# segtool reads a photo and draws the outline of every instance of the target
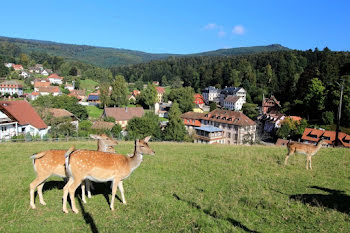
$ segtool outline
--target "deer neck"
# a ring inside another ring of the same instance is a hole
[[[139,165],[140,167],[141,161],[142,163],[143,157],[142,152],[140,152],[138,147],[135,144],[135,148],[133,156],[129,158],[130,163],[129,163],[131,170],[131,172],[137,168]]]
[[[318,143],[316,147],[316,153],[322,146],[322,144],[320,143]]]

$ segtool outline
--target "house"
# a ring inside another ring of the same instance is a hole
[[[223,107],[229,110],[239,111],[243,108],[242,107],[245,102],[242,96],[236,96],[230,95],[226,97],[223,104]]]
[[[197,103],[193,109],[193,112],[204,113],[204,111]]]
[[[83,90],[73,90],[69,92],[71,93],[67,95],[70,96],[75,97],[80,101],[82,101],[86,99],[85,91]]]
[[[153,81],[152,84],[156,86],[159,86],[159,81]]]
[[[220,128],[208,125],[208,126],[195,127],[196,133],[194,142],[196,143],[215,144],[223,144],[225,143],[225,139],[223,135],[223,129],[220,129]]]
[[[50,82],[49,82],[46,80],[35,80],[33,86],[34,84],[34,91],[37,92],[38,92],[40,87],[48,87],[50,86]]]
[[[263,94],[262,107],[261,112],[262,114],[266,114],[270,112],[279,112],[281,109],[282,108],[279,101],[272,95],[271,94],[270,98],[265,98]]]
[[[12,115],[1,105],[0,106],[0,140],[6,139],[10,139],[11,137],[19,135],[18,134],[18,120]]]
[[[70,90],[68,91],[73,91],[75,89],[74,82],[71,84],[70,84],[66,82],[65,87],[63,88]]]
[[[42,137],[48,133],[49,128],[40,117],[34,109],[27,101],[23,100],[19,100],[17,101],[0,101],[1,111],[2,113],[0,114],[9,124],[8,126],[4,125],[2,126],[0,138],[7,138],[15,135],[10,135],[13,134],[13,127],[18,134],[17,135],[22,134],[26,134],[28,133],[33,136],[40,135],[38,136]]]
[[[40,95],[40,93],[38,92],[34,92],[36,91],[33,92],[29,95],[28,96],[29,99],[32,100],[36,100]]]
[[[181,117],[183,120],[183,122],[187,131],[188,131],[189,135],[193,135],[195,132],[195,127],[200,127],[201,125],[201,120],[200,120],[204,115],[205,114],[194,112],[189,112],[182,114]]]
[[[59,87],[57,86],[48,86],[46,87],[40,87],[38,88],[38,92],[43,96],[51,94],[54,96],[57,96],[62,94]]]
[[[136,97],[142,93],[138,90],[133,90],[132,93],[133,96]]]
[[[114,126],[115,124],[112,122],[99,121],[95,121],[92,126],[91,129],[98,130],[104,130],[102,131],[106,130],[111,131],[111,130]]]
[[[98,93],[90,93],[88,96],[87,101],[89,104],[90,105],[95,105],[95,106],[100,104],[101,103],[100,100]]]
[[[42,70],[40,74],[46,76],[50,75],[49,74],[46,70],[43,70],[43,72]]]
[[[10,68],[15,64],[11,63],[4,63],[4,66],[8,68]]]
[[[243,99],[239,101],[241,102],[239,103],[243,103],[242,106],[246,101],[246,92],[244,88],[240,87],[225,87],[224,89],[220,91],[220,105],[223,106],[224,106],[224,102],[228,96],[235,96],[240,97]]]
[[[12,67],[15,71],[22,71],[24,69],[22,65],[18,64],[20,65],[17,65],[13,64]]]
[[[169,103],[155,103],[155,115],[158,115],[159,117],[168,118],[168,113],[172,105],[172,102],[167,102]]]
[[[136,103],[136,99],[135,96],[131,95],[129,95],[127,96],[129,103]]]
[[[163,101],[163,96],[165,92],[165,89],[162,87],[156,86],[157,94],[157,102],[160,103]]]
[[[204,106],[205,102],[204,104],[204,99],[202,95],[200,94],[194,94],[194,103],[200,107]]]
[[[336,133],[335,131],[329,131],[321,129],[305,128],[304,132],[301,139],[305,142],[308,143],[315,144],[322,139],[326,141],[329,145],[335,145]],[[339,131],[338,135],[338,139],[340,143],[341,146],[345,147],[350,148],[350,135],[347,134]]]
[[[214,102],[219,103],[220,98],[220,94],[221,90],[216,88],[212,86],[210,86],[206,88],[202,91],[203,100],[204,98],[205,103]]]
[[[243,144],[253,142],[255,142],[256,127],[256,123],[248,117],[241,112],[225,110],[216,109],[206,114],[204,113],[197,113],[193,116],[194,120],[200,120],[202,126],[206,126],[210,125],[219,128],[223,130],[224,144]],[[184,119],[184,113],[181,117]]]
[[[74,115],[74,114],[70,112],[65,109],[52,108],[48,108],[43,111],[45,111],[50,114],[55,118],[61,118],[66,117],[71,119],[71,124],[76,127],[76,130],[78,130],[79,122],[79,118]]]
[[[121,128],[126,128],[127,124],[129,120],[135,117],[142,117],[144,114],[144,109],[141,107],[135,107],[129,108],[127,107],[123,108],[117,107],[115,108],[105,108],[103,113],[102,117],[112,117],[115,119],[115,123],[118,124],[119,124],[123,127]]]
[[[23,89],[22,85],[18,83],[15,81],[9,80],[11,81],[5,81],[0,84],[0,93],[3,95],[7,93],[11,95],[16,94],[19,96],[22,96],[23,94]]]
[[[54,74],[52,74],[47,78],[51,84],[57,84],[61,85],[63,82],[63,77],[58,76],[55,72]]]
[[[30,76],[26,71],[22,71],[19,75],[23,77],[24,78],[26,78]]]

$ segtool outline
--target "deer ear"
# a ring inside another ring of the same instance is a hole
[[[97,140],[100,139],[100,136],[92,134],[90,134],[90,137]]]
[[[151,136],[147,136],[144,140],[146,143],[150,140]]]

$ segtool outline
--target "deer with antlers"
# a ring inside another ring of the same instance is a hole
[[[34,193],[37,186],[39,200],[42,205],[46,205],[46,204],[43,198],[42,190],[46,179],[53,175],[60,176],[58,177],[66,178],[65,160],[65,156],[66,150],[48,150],[35,154],[31,157],[33,160],[33,165],[37,175],[36,179],[30,184],[30,205],[32,209],[35,209],[36,207],[34,203]],[[90,135],[90,137],[98,140],[98,151],[110,152],[114,152],[114,146],[118,144],[115,140],[105,135]],[[84,203],[86,203],[85,194],[85,185],[83,182],[82,187],[82,198]],[[91,186],[90,182],[85,182],[88,190],[88,197],[91,198],[91,192],[90,190]],[[123,188],[122,185],[121,183],[121,188]]]
[[[108,153],[86,150],[78,150],[71,153],[72,148],[66,152],[66,168],[69,176],[69,180],[64,188],[63,199],[63,212],[68,214],[67,205],[67,197],[69,192],[73,212],[78,213],[75,203],[74,195],[77,188],[83,181],[84,179],[88,179],[99,182],[103,182],[112,181],[112,197],[109,209],[114,210],[114,203],[117,186],[120,182],[128,177],[141,163],[143,158],[143,154],[148,154],[153,155],[156,153],[149,147],[148,143],[150,135],[143,140],[136,140],[133,154],[131,157],[113,153]],[[119,190],[123,193],[125,190]]]
[[[295,153],[303,154],[306,155],[307,160],[306,163],[306,168],[308,171],[309,167],[311,171],[312,169],[312,161],[311,163],[312,156],[314,156],[319,150],[323,145],[327,145],[327,142],[323,141],[325,140],[321,140],[316,144],[318,145],[305,144],[297,142],[288,142],[287,144],[288,152],[285,159],[285,164],[286,166],[289,158],[289,157]]]

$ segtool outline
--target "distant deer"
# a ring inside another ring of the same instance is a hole
[[[287,163],[289,156],[294,154],[295,153],[303,154],[306,155],[307,160],[306,163],[306,168],[308,171],[309,167],[312,171],[312,161],[311,163],[312,156],[314,156],[319,150],[323,145],[327,145],[327,144],[324,140],[320,140],[317,144],[318,145],[305,144],[297,142],[288,142],[287,144],[288,152],[285,159],[285,165],[287,165]]]
[[[71,153],[72,148],[66,152],[66,167],[69,178],[69,182],[64,186],[63,201],[63,212],[68,213],[67,206],[67,197],[69,192],[73,212],[78,213],[75,203],[74,195],[77,188],[83,181],[84,179],[88,179],[99,182],[103,182],[112,181],[112,197],[110,205],[111,210],[114,210],[114,203],[117,186],[120,182],[128,177],[141,163],[143,158],[143,154],[148,154],[153,155],[156,153],[149,147],[148,143],[150,135],[143,140],[136,140],[133,154],[131,157],[113,153],[105,153],[96,151],[84,150],[78,150]],[[120,189],[121,193],[123,193],[124,189]]]
[[[34,203],[34,193],[37,186],[39,200],[42,205],[46,205],[46,204],[43,198],[42,190],[46,179],[53,175],[60,176],[58,177],[66,178],[65,159],[65,154],[68,150],[49,150],[35,154],[31,157],[33,160],[33,165],[37,175],[36,179],[30,184],[30,205],[32,209],[35,209],[36,207]],[[90,137],[98,140],[98,150],[108,152],[114,152],[114,146],[118,144],[116,141],[105,135],[90,135]],[[84,203],[86,203],[85,194],[85,184],[82,184],[82,198]],[[88,194],[89,198],[91,197],[90,186],[90,182],[87,182]]]

